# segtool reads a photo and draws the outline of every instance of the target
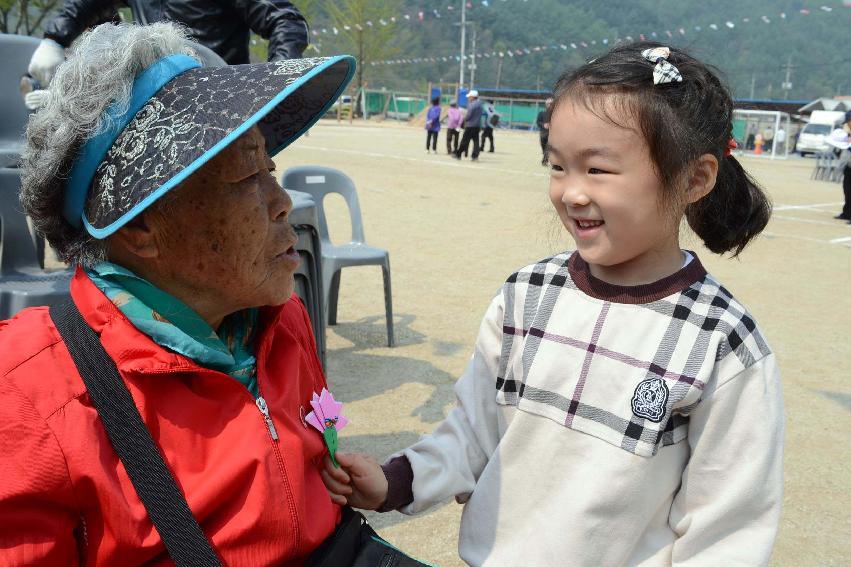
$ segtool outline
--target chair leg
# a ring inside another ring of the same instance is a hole
[[[341,273],[341,269],[334,273],[331,280],[328,297],[328,325],[331,326],[336,325],[337,321],[337,310]]]
[[[36,251],[39,265],[41,269],[44,269],[45,259],[45,241],[43,237],[38,236],[35,240],[36,242]]]
[[[384,289],[385,311],[386,319],[388,342],[388,347],[395,347],[395,341],[393,323],[392,302],[389,257],[382,266]]]

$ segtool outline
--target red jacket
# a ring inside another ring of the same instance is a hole
[[[321,435],[303,422],[312,395],[326,384],[316,353],[308,317],[302,304],[294,298],[281,307],[261,309],[261,330],[257,352],[258,384],[280,438],[274,442],[264,419],[247,389],[229,375],[203,368],[183,356],[164,349],[134,327],[93,284],[79,269],[71,284],[72,297],[88,323],[101,335],[102,345],[116,363],[147,426],[188,501],[189,506],[224,564],[248,566],[298,564],[332,532],[340,511],[330,500],[318,473],[325,450]],[[70,356],[45,308],[31,308],[0,324],[0,565],[170,565],[171,561],[106,434]]]

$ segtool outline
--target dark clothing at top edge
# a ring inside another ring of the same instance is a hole
[[[193,39],[216,52],[229,64],[249,64],[248,44],[251,30],[269,41],[268,52],[270,61],[299,58],[308,43],[308,26],[306,20],[292,3],[285,0],[221,0],[213,2],[202,0],[163,0],[158,2],[109,0],[66,0],[59,14],[46,26],[44,36],[67,48],[85,29],[101,23],[117,20],[116,8],[129,5],[137,21],[150,23],[167,20],[184,24]]]

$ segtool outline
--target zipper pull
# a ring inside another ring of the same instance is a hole
[[[263,416],[266,423],[268,427],[273,440],[277,441],[279,438],[273,422],[269,413],[267,404],[264,398],[261,396],[256,399],[256,405],[259,410]]]

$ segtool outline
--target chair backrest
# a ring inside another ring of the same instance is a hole
[[[350,178],[340,171],[332,168],[317,166],[297,166],[286,170],[282,177],[282,186],[286,189],[290,189],[311,194],[315,199],[319,224],[319,229],[322,240],[330,243],[330,239],[324,205],[324,199],[326,195],[333,193],[342,195],[348,206],[352,230],[351,241],[360,243],[364,243],[365,239],[359,203],[354,185]]]
[[[20,170],[13,168],[0,168],[0,276],[7,275],[22,268],[40,268],[36,246],[19,201],[20,181]]]
[[[319,234],[319,223],[316,202],[314,198],[311,194],[296,190],[291,189],[287,191],[293,203],[293,207],[289,215],[290,224],[294,226],[310,226]]]
[[[33,37],[10,34],[0,34],[0,91],[0,167],[9,167],[17,162],[23,147],[26,126],[29,114],[20,91],[20,79],[27,71],[30,59],[40,40]]]

